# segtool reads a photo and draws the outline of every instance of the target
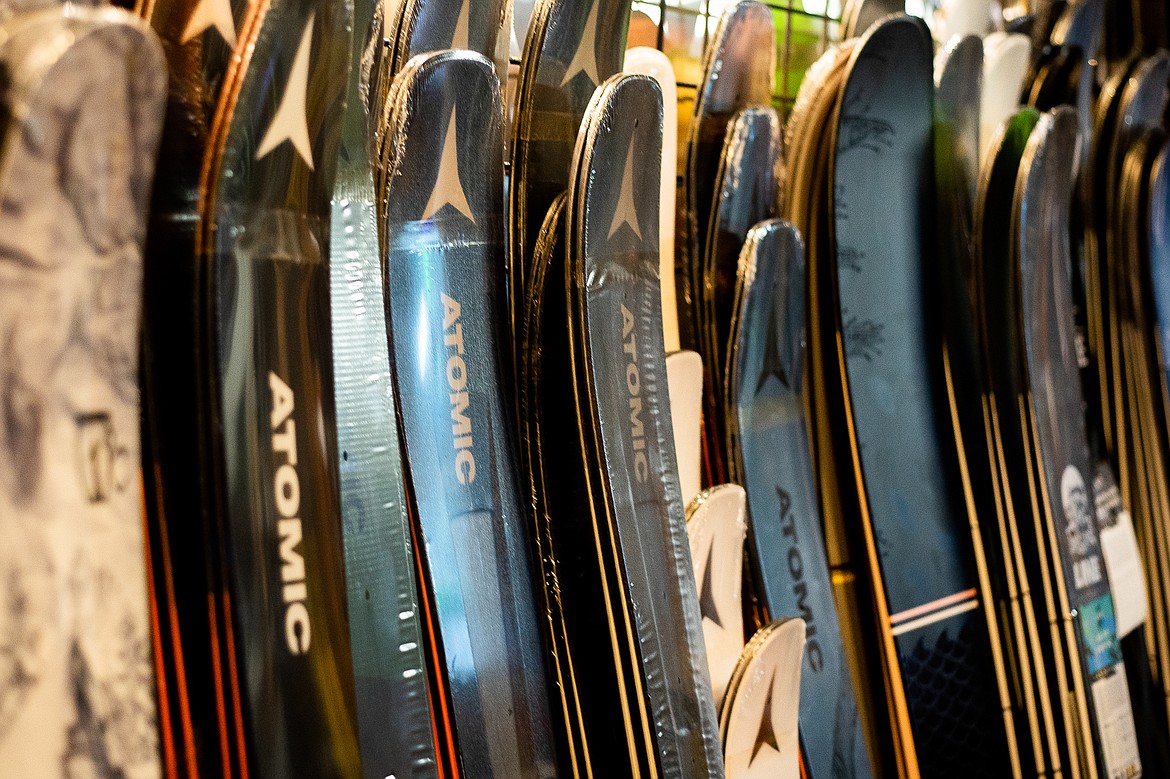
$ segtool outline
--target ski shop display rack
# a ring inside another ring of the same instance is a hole
[[[11,0],[0,1],[0,777],[463,779],[893,779],[1130,779],[1170,776],[1170,10],[1159,0]]]

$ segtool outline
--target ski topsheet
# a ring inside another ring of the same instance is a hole
[[[717,710],[722,704],[728,683],[744,645],[744,625],[742,605],[746,496],[739,485],[722,485],[694,497],[687,507],[687,529],[699,598],[699,606],[715,705]]]
[[[750,560],[769,615],[799,615],[809,630],[800,685],[806,705],[801,717],[801,732],[808,773],[813,777],[832,776],[836,766],[847,767],[848,776],[869,776],[872,771],[842,642],[817,502],[804,408],[804,258],[799,234],[789,224],[775,220],[756,225],[749,233],[740,261],[740,303],[732,350],[727,393],[732,409],[728,416],[734,476],[747,488],[749,507]]]
[[[410,58],[418,54],[446,49],[463,49],[477,52],[492,60],[502,84],[506,82],[512,6],[511,0],[403,0],[398,6],[399,14],[394,23],[393,55],[389,65],[393,73],[400,72]]]
[[[512,135],[509,198],[509,290],[514,320],[518,317],[532,255],[541,224],[554,199],[569,187],[574,146],[579,128],[595,89],[604,81],[621,70],[626,42],[630,6],[620,0],[541,0],[536,4],[523,48]]]
[[[703,58],[702,76],[689,129],[678,211],[676,255],[676,286],[681,346],[685,349],[699,349],[701,344],[698,329],[701,316],[704,256],[715,198],[719,166],[728,125],[735,113],[744,108],[770,105],[775,73],[775,33],[771,12],[762,4],[753,0],[740,0],[724,11]],[[708,473],[715,483],[724,480]]]
[[[1114,607],[1096,529],[1092,482],[1075,344],[1068,236],[1069,204],[1067,193],[1072,189],[1077,149],[1077,119],[1073,109],[1063,108],[1041,118],[1026,147],[1016,188],[1014,234],[1018,242],[1021,328],[1025,346],[1025,374],[1030,388],[1029,417],[1049,541],[1060,566],[1057,582],[1057,596],[1070,642],[1080,648],[1080,662],[1072,677],[1089,776],[1138,776],[1141,771],[1125,669],[1116,632]]]
[[[805,647],[806,626],[801,619],[782,619],[763,627],[748,644],[735,669],[731,687],[721,715],[721,733],[728,776],[740,779],[798,779],[802,776],[798,716],[800,710],[802,653]]]
[[[1020,769],[1008,711],[1003,711],[983,597],[970,534],[970,517],[947,409],[938,330],[929,282],[931,190],[928,184],[932,150],[933,91],[930,38],[922,21],[899,16],[873,26],[855,49],[835,120],[832,182],[841,381],[845,389],[847,422],[871,570],[896,727],[903,733],[901,755],[905,769],[958,775],[989,770],[989,758],[997,775],[1018,774]],[[918,553],[923,547],[933,550],[928,558]]]
[[[6,409],[0,470],[0,712],[0,759],[5,773],[35,778],[71,775],[161,776],[151,637],[157,616],[148,605],[137,389],[143,234],[166,93],[162,50],[145,24],[119,9],[54,7],[7,17],[0,26],[0,62],[8,75],[0,104],[0,268],[6,348],[0,392]]]
[[[286,776],[296,772],[357,775],[360,769],[354,709],[336,462],[329,309],[329,222],[350,49],[351,10],[346,4],[291,1],[252,6],[241,28],[239,48],[225,79],[204,162],[196,250],[203,266],[201,297],[207,401],[210,414],[206,428],[214,506],[229,579],[225,649],[221,662],[231,693],[221,724],[238,750],[232,770],[247,775]]]
[[[346,112],[342,124],[341,151],[332,204],[330,280],[338,457],[349,622],[362,775],[368,779],[433,776],[437,773],[426,660],[416,579],[389,355],[382,261],[378,235],[375,187],[371,165],[372,131],[360,85],[368,82],[375,66],[368,41],[383,34],[374,14],[375,0],[357,0]]]
[[[396,79],[386,140],[391,153],[387,161],[385,281],[390,315],[393,367],[411,498],[436,606],[463,770],[474,776],[553,776],[557,770],[549,713],[548,690],[531,568],[527,523],[518,488],[512,413],[505,404],[505,388],[509,386],[507,313],[503,295],[503,114],[496,72],[488,60],[471,52],[445,52],[412,60]]]
[[[720,775],[722,766],[708,672],[703,659],[701,621],[675,461],[663,346],[658,271],[657,187],[637,187],[638,182],[660,180],[662,99],[654,80],[644,76],[618,76],[607,81],[592,100],[575,149],[569,199],[567,284],[571,319],[580,339],[573,353],[578,379],[575,388],[588,457],[600,478],[595,482],[596,510],[614,532],[624,592],[632,612],[646,704],[655,730],[658,762],[663,777]]]

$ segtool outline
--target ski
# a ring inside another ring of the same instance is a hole
[[[539,0],[535,6],[524,45],[515,103],[515,119],[512,126],[509,198],[509,294],[514,328],[521,307],[533,251],[543,219],[555,198],[570,186],[570,168],[579,127],[594,91],[601,83],[621,70],[626,41],[630,4],[616,0]]]
[[[396,77],[384,139],[386,143],[386,252],[384,276],[388,304],[393,377],[397,391],[404,458],[409,470],[408,497],[417,525],[438,620],[462,771],[470,775],[531,777],[555,775],[557,767],[549,713],[548,687],[531,568],[529,533],[515,471],[513,413],[504,400],[509,381],[507,314],[503,301],[503,113],[495,67],[478,53],[449,51],[413,59]]]
[[[414,562],[389,355],[382,263],[377,224],[377,204],[371,159],[374,143],[368,105],[361,92],[362,83],[369,84],[375,63],[369,53],[376,50],[382,33],[373,0],[358,0],[354,5],[354,33],[346,110],[342,123],[338,172],[333,192],[330,243],[330,295],[341,516],[343,532],[347,600],[362,776],[372,779],[437,776],[436,747],[432,731],[428,670]]]
[[[1061,570],[1056,578],[1058,603],[1069,645],[1080,647],[1080,660],[1072,681],[1088,776],[1137,776],[1141,771],[1124,665],[1115,630],[1114,607],[1102,561],[1095,521],[1088,443],[1082,409],[1073,317],[1068,236],[1069,203],[1066,197],[1074,182],[1077,123],[1075,111],[1065,108],[1041,117],[1024,151],[1014,205],[1013,233],[1018,249],[1021,330],[1025,348],[1025,374],[1031,391],[1027,414],[1042,498],[1041,507],[1050,545]]]
[[[54,5],[39,10],[15,11],[0,22],[0,64],[7,75],[0,104],[0,275],[5,301],[5,372],[0,388],[6,410],[0,482],[0,603],[0,755],[5,771],[19,776],[108,775],[158,776],[176,762],[172,742],[159,743],[156,676],[151,668],[159,617],[148,594],[149,561],[145,546],[137,381],[144,231],[166,96],[165,61],[157,40],[141,20],[110,6],[67,8]]]
[[[202,445],[210,461],[208,475],[228,579],[225,654],[219,661],[231,692],[221,722],[235,748],[234,774],[284,777],[294,772],[359,774],[360,765],[355,724],[336,463],[328,284],[329,223],[350,47],[351,9],[344,4],[292,1],[251,6],[240,30],[237,51],[225,76],[201,174],[196,253],[199,262],[202,377],[208,413]]]
[[[846,767],[850,776],[871,776],[871,764],[859,717],[852,680],[844,652],[817,503],[804,406],[804,257],[799,233],[782,221],[772,220],[751,229],[740,258],[737,313],[727,385],[729,450],[733,453],[732,476],[747,489],[751,570],[769,616],[797,615],[809,629],[801,679],[802,699],[822,702],[801,712],[801,736],[807,772],[811,777],[832,776],[836,766]]]
[[[801,673],[806,627],[801,619],[784,619],[771,623],[759,631],[748,644],[736,666],[732,686],[721,717],[721,731],[728,776],[755,779],[774,777],[781,779],[798,779],[803,776],[798,733],[798,714],[801,698]]]
[[[840,39],[845,40],[862,37],[877,22],[891,15],[900,15],[906,12],[905,0],[845,0],[840,29]]]
[[[579,446],[564,447],[564,441],[578,438],[575,421],[562,412],[545,414],[545,409],[554,409],[571,379],[567,343],[558,339],[568,334],[564,281],[565,204],[568,196],[564,193],[555,200],[544,221],[533,255],[519,337],[518,359],[520,383],[518,388],[521,447],[533,508],[534,532],[545,618],[542,622],[552,657],[560,703],[551,709],[560,726],[561,749],[574,776],[591,776],[596,763],[599,770],[610,766],[592,756],[588,745],[591,726],[604,722],[614,728],[594,741],[613,745],[633,731],[618,725],[612,713],[623,710],[624,683],[622,668],[611,650],[616,628],[605,608],[608,599],[595,596],[604,590],[597,561],[589,556],[593,541],[583,521],[565,521],[589,504],[583,456]],[[620,762],[624,756],[619,749],[599,752]],[[577,455],[567,467],[552,469],[552,463],[565,464],[569,452]],[[594,683],[577,686],[578,677]],[[592,673],[600,666],[596,680]]]
[[[724,11],[704,55],[701,79],[687,138],[681,190],[679,194],[676,257],[676,292],[679,310],[680,341],[683,349],[699,349],[704,257],[717,189],[718,169],[729,123],[737,112],[745,108],[770,105],[775,73],[775,32],[771,14],[764,5],[754,0],[739,0]],[[724,482],[721,465],[712,470],[708,467],[708,484]],[[712,372],[722,368],[707,366]]]
[[[744,556],[746,496],[741,486],[730,484],[720,486],[696,495],[687,506],[687,531],[699,597],[699,604],[707,658],[716,710],[721,707],[728,683],[744,645],[744,625],[742,603],[742,572]]]
[[[700,615],[674,455],[662,333],[658,269],[657,188],[638,188],[635,182],[660,180],[662,98],[654,81],[644,76],[611,77],[593,97],[575,149],[568,204],[566,280],[571,321],[579,339],[571,351],[577,377],[574,389],[588,461],[599,477],[594,483],[595,505],[614,536],[623,592],[638,619],[634,627],[646,705],[657,737],[656,754],[663,776],[718,775],[722,769],[708,670],[704,665]]]
[[[740,252],[750,229],[759,222],[775,216],[777,201],[777,176],[781,163],[781,127],[778,115],[772,108],[750,108],[736,113],[728,125],[716,178],[699,290],[700,303],[696,328],[707,372],[713,379],[705,384],[705,450],[718,453],[729,469],[732,456],[726,435],[728,400],[726,390],[729,344],[733,324]]]
[[[509,0],[402,0],[398,6],[398,15],[394,22],[393,53],[387,64],[390,78],[402,70],[410,58],[419,54],[450,48],[475,51],[492,60],[501,83],[506,83],[510,36],[512,5]]]
[[[225,709],[229,694],[218,660],[226,653],[227,577],[209,496],[202,475],[206,472],[200,443],[208,418],[202,390],[196,291],[201,285],[194,247],[201,167],[219,94],[248,3],[205,0],[141,0],[135,9],[162,39],[167,59],[169,95],[145,245],[141,370],[142,434],[148,532],[155,572],[154,585],[162,622],[158,674],[168,688],[169,711],[162,714],[163,729],[172,733],[178,761],[188,775],[217,771],[229,776],[233,761],[228,729],[222,728],[217,712]]]
[[[922,21],[907,17],[893,17],[872,27],[854,51],[833,124],[832,191],[836,267],[829,267],[837,290],[840,372],[851,451],[881,638],[903,769],[963,775],[991,770],[986,759],[994,754],[996,775],[1021,774],[1011,711],[1003,707],[992,649],[996,644],[968,528],[975,517],[964,490],[961,457],[950,429],[931,268],[925,263],[930,239],[931,187],[926,183],[932,143],[933,88],[930,38]],[[936,551],[927,562],[914,551],[923,544]],[[962,667],[963,675],[942,670]]]

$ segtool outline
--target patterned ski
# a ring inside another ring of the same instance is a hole
[[[724,11],[704,56],[701,80],[689,129],[679,202],[675,269],[681,346],[685,349],[699,349],[704,257],[717,190],[718,170],[728,125],[735,114],[744,108],[770,105],[775,73],[775,33],[771,12],[762,4],[753,0],[740,0]],[[715,472],[708,470],[709,484],[725,481],[717,475],[723,469],[721,464]]]
[[[231,770],[242,775],[285,776],[298,772],[356,775],[360,772],[345,595],[344,560],[337,480],[330,334],[328,258],[330,214],[350,49],[351,8],[344,4],[291,0],[251,6],[239,34],[239,49],[225,77],[201,175],[197,254],[204,371],[208,472],[228,580],[225,655],[219,659],[231,693],[221,722],[238,752]]]
[[[509,385],[507,318],[503,295],[503,113],[495,70],[483,56],[468,52],[444,52],[412,60],[396,79],[385,138],[392,155],[386,160],[387,246],[385,277],[390,318],[393,374],[400,408],[401,435],[410,476],[408,490],[418,525],[436,608],[463,772],[477,776],[551,777],[557,770],[549,713],[549,691],[537,615],[527,522],[516,479],[513,418],[503,390]]]
[[[835,142],[832,179],[841,382],[845,390],[845,410],[871,576],[877,584],[875,602],[904,770],[967,776],[976,771],[1018,776],[1020,769],[1010,714],[1001,703],[989,624],[969,529],[974,515],[964,493],[961,464],[950,427],[932,268],[929,264],[932,191],[928,183],[932,145],[931,41],[923,22],[909,17],[894,17],[872,27],[854,51],[833,126]],[[925,559],[917,550],[932,549]]]
[[[774,219],[751,229],[740,260],[738,306],[727,389],[730,450],[733,454],[733,477],[748,489],[750,550],[754,578],[770,615],[798,615],[807,626],[808,634],[801,684],[804,700],[821,702],[802,711],[801,731],[807,771],[811,777],[831,776],[838,765],[851,776],[869,776],[873,772],[859,719],[852,681],[844,653],[817,502],[804,407],[804,257],[800,235],[788,224]]]
[[[721,708],[730,678],[744,646],[744,626],[742,604],[742,572],[744,556],[746,495],[739,485],[722,485],[695,496],[687,507],[687,529],[698,592],[706,652],[716,709]]]
[[[700,614],[675,463],[662,336],[660,291],[658,281],[657,187],[636,187],[638,181],[659,181],[661,95],[654,80],[642,76],[611,77],[594,96],[575,149],[568,208],[567,277],[571,320],[580,340],[573,355],[578,380],[574,388],[585,440],[586,458],[600,478],[593,485],[600,516],[613,531],[623,593],[633,614],[646,704],[656,734],[657,756],[663,777],[719,775],[722,767],[708,672],[704,664]]]
[[[112,7],[53,7],[6,16],[0,27],[0,63],[7,75],[0,106],[0,275],[5,322],[4,375],[0,389],[6,411],[0,460],[0,700],[0,764],[8,775],[37,778],[79,775],[158,776],[176,761],[170,742],[164,744],[161,764],[151,640],[159,617],[148,602],[137,386],[143,236],[166,94],[162,48],[143,22]]]
[[[372,779],[436,776],[436,762],[424,638],[414,563],[389,357],[382,259],[378,238],[376,196],[371,161],[373,136],[361,85],[370,83],[375,65],[372,56],[382,32],[375,15],[375,0],[356,0],[346,113],[343,120],[340,154],[332,204],[330,280],[337,439],[349,622],[362,776]]]

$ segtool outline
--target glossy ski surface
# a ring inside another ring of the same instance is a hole
[[[1014,742],[1007,737],[981,594],[957,460],[947,412],[927,264],[932,194],[929,185],[933,91],[929,38],[922,22],[902,16],[873,27],[855,50],[836,119],[833,177],[838,299],[849,427],[873,575],[881,584],[877,605],[893,687],[895,719],[913,732],[913,744],[903,741],[903,760],[920,771],[959,775],[988,770],[988,755],[996,755],[996,773],[1019,772]],[[927,559],[917,552],[923,547],[934,550]]]
[[[466,52],[445,52],[414,60],[399,74],[386,141],[393,154],[388,162],[386,287],[388,291],[393,365],[409,484],[442,635],[442,650],[453,700],[455,727],[463,770],[472,775],[548,777],[556,773],[546,677],[530,558],[529,532],[517,481],[513,416],[504,399],[509,384],[507,317],[503,294],[502,110],[494,67],[480,55]]]
[[[661,96],[654,81],[641,75],[611,78],[595,96],[577,144],[569,202],[569,253],[570,302],[576,300],[582,349],[575,354],[587,393],[576,400],[589,416],[602,499],[597,502],[615,531],[627,598],[637,619],[635,627],[646,699],[654,725],[661,776],[718,775],[722,769],[708,672],[702,660],[703,647],[700,617],[675,461],[662,336],[660,291],[658,281],[657,188],[638,187],[636,182],[659,181]]]
[[[196,251],[205,268],[202,312],[206,341],[211,476],[228,579],[225,654],[220,660],[232,692],[226,708],[240,774],[281,777],[295,771],[355,775],[359,772],[336,463],[328,274],[330,211],[350,49],[351,10],[343,3],[292,2],[253,6],[242,26],[241,49],[225,79],[203,169]]]
[[[360,87],[372,73],[369,39],[382,33],[374,18],[374,1],[355,2],[354,35],[338,172],[332,203],[330,281],[338,458],[348,607],[362,776],[368,779],[427,777],[437,775],[426,662],[407,504],[389,356],[382,260],[378,237],[376,197],[370,158],[373,144],[370,121]]]
[[[807,768],[811,776],[831,775],[835,766],[845,766],[852,776],[869,776],[872,770],[858,715],[852,680],[846,662],[826,555],[809,449],[804,400],[804,248],[796,229],[777,219],[757,225],[749,234],[740,261],[741,307],[738,315],[729,380],[729,398],[734,413],[730,433],[735,460],[732,474],[748,489],[750,555],[769,615],[799,615],[807,625],[808,635],[801,678],[802,698],[824,702],[802,711],[801,732]]]
[[[119,9],[79,7],[65,10],[56,6],[6,17],[0,27],[0,64],[9,76],[0,104],[0,272],[6,340],[0,395],[7,410],[0,459],[0,756],[4,772],[16,776],[112,775],[159,776],[175,756],[159,739],[151,640],[157,617],[148,603],[137,385],[144,227],[166,95],[163,53],[145,24]]]

